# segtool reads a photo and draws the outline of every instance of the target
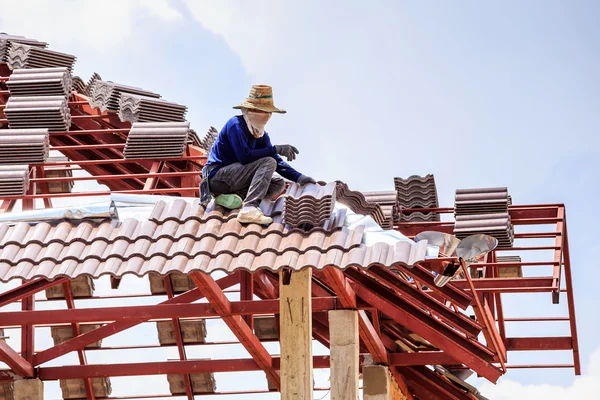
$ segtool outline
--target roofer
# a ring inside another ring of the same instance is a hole
[[[282,145],[272,145],[268,133],[263,129],[273,113],[285,113],[286,111],[275,107],[271,87],[264,85],[253,85],[248,98],[234,109],[241,109],[242,115],[232,117],[221,130],[210,151],[207,162],[202,172],[203,180],[200,187],[202,204],[208,204],[214,194],[216,203],[228,209],[242,208],[237,217],[241,223],[255,223],[265,225],[272,223],[272,219],[264,215],[259,206],[262,199],[275,197],[281,194],[286,186],[282,178],[274,176],[275,172],[285,178],[303,185],[310,183],[316,183],[314,179],[300,173],[283,160],[280,156],[286,157],[288,161],[293,161],[299,152],[294,146],[286,144]]]

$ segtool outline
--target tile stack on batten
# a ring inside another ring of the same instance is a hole
[[[394,178],[395,187],[398,198],[398,206],[402,209],[419,209],[438,208],[438,198],[434,175],[429,174],[423,177],[416,175],[411,176],[408,178]],[[402,213],[400,216],[400,222],[413,222],[436,221],[440,220],[439,214],[435,212],[427,212],[416,211],[408,213]]]
[[[460,240],[472,234],[486,234],[494,237],[499,240],[498,247],[503,248],[512,247],[514,239],[514,228],[511,222],[508,206],[512,203],[506,187],[496,188],[460,189],[456,191],[455,202],[455,221],[454,233]]]

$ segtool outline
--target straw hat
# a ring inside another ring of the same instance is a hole
[[[245,108],[250,109],[254,109],[267,112],[282,113],[280,114],[286,113],[286,111],[275,107],[274,104],[272,92],[272,87],[265,85],[253,85],[249,95],[247,99],[241,104],[232,108],[236,109]]]

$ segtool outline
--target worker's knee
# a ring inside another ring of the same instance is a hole
[[[277,166],[277,161],[272,157],[265,157],[259,160],[258,161],[262,168],[268,169],[273,171],[274,172],[276,170]]]

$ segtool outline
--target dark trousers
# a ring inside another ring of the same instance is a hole
[[[236,163],[220,168],[216,173],[209,181],[210,191],[216,196],[223,194],[237,194],[244,199],[244,205],[258,207],[262,198],[270,198],[282,192],[285,186],[284,179],[277,177],[273,177],[277,166],[276,160],[271,157],[265,157],[248,164]]]

